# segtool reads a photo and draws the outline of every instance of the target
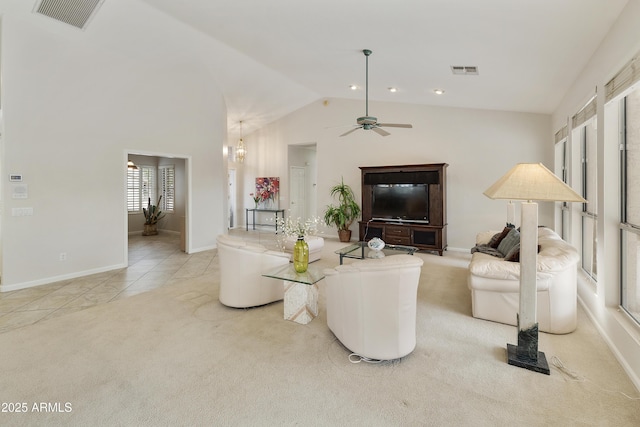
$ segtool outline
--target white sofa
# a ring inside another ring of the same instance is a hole
[[[308,243],[309,249],[309,263],[314,262],[321,259],[322,252],[324,247],[324,238],[317,236],[305,236],[304,240]],[[292,257],[293,252],[293,248],[297,240],[297,236],[288,236],[284,241],[284,251]]]
[[[570,333],[575,330],[577,323],[577,264],[580,256],[575,248],[563,240],[551,229],[540,227],[538,231],[538,244],[540,248],[537,258],[537,319],[540,331],[558,334]],[[519,262],[513,262],[484,253],[474,252],[469,265],[468,285],[472,296],[472,313],[474,317],[517,326],[517,314],[519,310],[519,284],[520,266]],[[477,234],[477,244],[486,244],[498,231],[490,231]]]
[[[216,238],[220,268],[220,284],[219,299],[221,303],[229,307],[242,308],[252,307],[266,304],[284,299],[284,289],[282,281],[264,277],[263,273],[289,264],[289,255],[278,251],[272,251],[259,244],[248,243],[243,240],[226,235],[221,235]]]
[[[395,255],[377,259],[366,259],[324,270],[326,290],[326,313],[328,327],[343,345],[358,356],[379,360],[388,360],[400,358],[412,352],[416,345],[416,317],[417,289],[423,260],[417,256],[405,255]]]

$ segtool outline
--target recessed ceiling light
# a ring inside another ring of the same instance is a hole
[[[348,87],[352,90],[357,90],[358,87],[354,84],[353,84]]]
[[[389,87],[388,90],[393,93],[397,92],[397,88],[393,87]]]
[[[434,89],[434,91],[433,92],[438,95],[440,95],[444,94],[445,91],[442,89]]]

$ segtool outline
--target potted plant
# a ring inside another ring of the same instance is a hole
[[[351,238],[351,233],[350,226],[356,220],[360,214],[361,209],[355,200],[355,196],[353,191],[349,185],[345,184],[342,178],[340,183],[331,188],[330,193],[332,197],[337,198],[338,205],[328,205],[324,214],[324,223],[329,226],[333,225],[337,227],[339,238],[341,242],[349,242]]]
[[[160,196],[156,205],[152,205],[150,197],[148,200],[148,204],[147,208],[143,208],[143,213],[145,218],[144,229],[142,234],[143,236],[156,235],[158,234],[157,227],[157,222],[165,216],[165,214],[158,207],[160,203],[162,196]]]

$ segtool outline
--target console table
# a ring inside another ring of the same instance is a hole
[[[256,222],[256,212],[263,212],[275,214],[275,219],[274,224],[257,224],[264,226],[274,226],[277,234],[278,226],[278,217],[280,213],[284,219],[284,209],[261,209],[253,208],[251,209],[246,209],[246,215],[245,219],[246,225],[246,231],[250,230],[249,229],[249,222],[248,220],[249,216],[249,212],[252,212],[252,229],[255,230]]]

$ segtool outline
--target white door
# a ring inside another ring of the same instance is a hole
[[[236,225],[238,221],[236,217],[237,212],[236,209],[236,169],[228,169],[228,195],[227,193],[228,200],[228,228],[233,229]]]
[[[290,181],[289,196],[290,204],[289,208],[290,212],[287,214],[293,219],[297,218],[306,219],[306,167],[290,166]]]

